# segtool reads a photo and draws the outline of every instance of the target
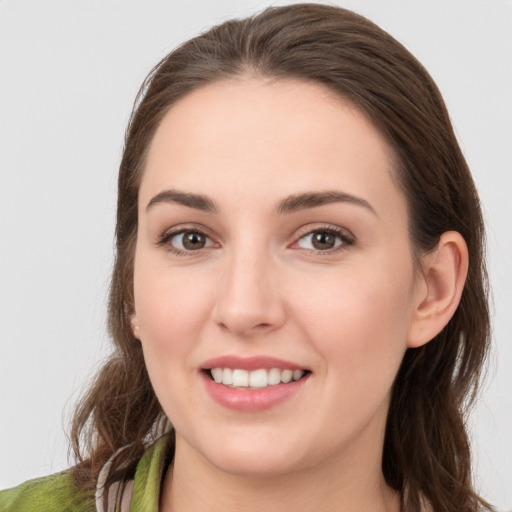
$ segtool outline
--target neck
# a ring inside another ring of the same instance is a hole
[[[371,510],[375,512],[400,512],[400,495],[386,485],[381,468],[383,435],[378,438],[363,435],[358,442],[351,443],[351,448],[342,454],[335,453],[328,459],[323,459],[320,463],[283,474],[268,476],[244,476],[228,473],[211,464],[177,435],[175,461],[167,472],[163,486],[160,511],[165,512],[190,512],[200,510],[219,510],[243,512],[281,512],[288,509],[297,512],[315,512],[319,510],[327,512],[361,512]]]

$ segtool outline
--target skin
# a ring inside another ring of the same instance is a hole
[[[408,232],[407,201],[394,179],[392,149],[362,113],[318,84],[246,77],[207,85],[183,98],[167,112],[152,141],[139,193],[139,220],[134,273],[135,311],[132,320],[134,334],[141,341],[150,378],[161,405],[177,430],[176,456],[164,482],[160,510],[184,512],[190,510],[399,511],[399,497],[386,485],[381,470],[382,446],[391,386],[406,349],[428,342],[449,319],[460,297],[464,274],[464,245],[456,233],[446,233],[438,251],[424,258],[423,272],[415,267]],[[198,371],[205,360],[227,354],[243,356],[264,355],[292,361],[312,372],[298,392],[269,410],[253,413],[230,410],[218,404],[207,394]],[[275,211],[280,202],[291,195],[334,190],[364,200],[368,206],[356,202],[338,201],[285,213]],[[217,212],[204,211],[171,201],[152,199],[169,189],[204,195],[216,204]],[[183,238],[165,236],[179,229],[200,231],[207,236],[204,249],[176,252]],[[342,230],[333,250],[316,250],[307,234],[328,228]]]

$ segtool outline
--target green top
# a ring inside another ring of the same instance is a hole
[[[0,512],[97,512],[94,495],[82,493],[74,483],[71,471],[67,471],[29,481],[10,489],[0,491]],[[158,512],[161,483],[165,472],[165,464],[168,442],[168,437],[166,436],[159,440],[148,449],[137,465],[134,479],[133,492],[130,508],[130,512]]]

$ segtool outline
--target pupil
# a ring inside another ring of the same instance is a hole
[[[335,243],[335,238],[332,234],[325,232],[319,232],[314,234],[312,241],[313,245],[316,249],[330,249],[334,247]]]
[[[204,247],[205,243],[205,236],[199,233],[190,232],[186,233],[183,239],[183,246],[188,249],[193,250],[199,249]]]

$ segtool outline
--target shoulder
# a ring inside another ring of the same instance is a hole
[[[9,489],[0,492],[0,512],[44,512],[48,511],[55,512],[96,512],[94,497],[80,492],[73,479],[72,472],[68,470],[60,473],[28,481],[16,487]]]

